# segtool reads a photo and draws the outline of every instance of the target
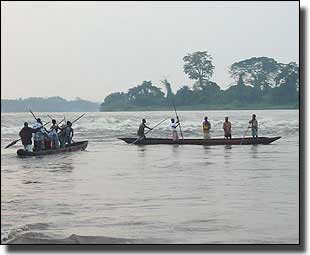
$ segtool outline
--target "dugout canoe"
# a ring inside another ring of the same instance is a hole
[[[57,149],[53,149],[38,151],[31,152],[29,151],[25,151],[24,149],[20,149],[17,151],[17,155],[20,157],[33,156],[40,156],[54,154],[58,154],[68,152],[76,151],[85,150],[88,144],[88,141],[82,141],[78,142],[72,143],[70,145],[66,145],[66,147],[64,148]]]
[[[147,138],[139,140],[136,139],[138,138],[117,138],[124,141],[129,144],[146,145],[170,144],[202,145],[238,145],[261,144],[269,144],[281,138],[282,137],[278,136],[276,137],[260,137],[253,139],[252,137],[242,138],[236,138],[228,139],[220,138],[206,139],[208,140],[202,139],[183,139],[185,140],[180,139],[177,141],[173,141],[172,139],[158,138]]]

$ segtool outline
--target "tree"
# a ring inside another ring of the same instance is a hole
[[[104,100],[104,104],[117,104],[121,103],[122,104],[126,103],[127,99],[127,95],[123,92],[117,92],[113,93],[107,96]]]
[[[153,105],[157,105],[163,102],[164,98],[164,94],[161,90],[160,88],[153,86],[151,81],[143,81],[143,83],[142,84],[135,87],[129,89],[128,92],[128,101],[134,105],[141,106]]]
[[[184,66],[183,66],[185,74],[187,74],[188,75],[190,79],[198,80],[201,87],[202,85],[203,87],[203,81],[206,80],[208,81],[212,76],[214,68],[212,64],[212,58],[210,54],[209,55],[207,51],[202,52],[198,51],[183,57],[183,61],[185,62]]]
[[[248,59],[232,64],[230,68],[230,73],[233,78],[237,81],[239,85],[249,85],[261,91],[267,91],[270,87],[274,86],[275,78],[278,74],[281,68],[281,64],[280,64],[271,58],[263,57],[255,57]]]
[[[285,85],[296,90],[297,91],[299,91],[299,69],[298,65],[294,62],[292,62],[286,65],[284,64],[281,65],[282,67],[281,71],[276,78],[276,81],[277,85]]]
[[[166,90],[166,97],[168,101],[173,100],[174,95],[171,88],[171,84],[169,83],[167,79],[162,80],[161,82],[164,86]]]
[[[286,64],[288,65],[282,64],[282,68],[280,73],[279,74],[276,78],[276,83],[277,87],[274,88],[271,92],[271,101],[275,103],[281,104],[292,103],[296,103],[298,102],[299,80],[299,68],[295,62],[290,62],[292,63]]]
[[[220,88],[215,82],[209,81],[204,81],[202,85],[200,85],[198,81],[194,83],[193,87],[195,98],[195,102],[196,100],[199,104],[203,103],[206,104],[217,103],[218,98],[220,94],[221,89]]]
[[[178,105],[188,105],[196,103],[193,97],[193,91],[188,87],[190,86],[184,85],[176,92],[175,97],[175,104]]]
[[[260,91],[250,86],[245,86],[235,85],[228,88],[228,89],[224,91],[222,100],[226,103],[232,103],[238,105],[250,104],[257,103],[261,102],[261,95]]]

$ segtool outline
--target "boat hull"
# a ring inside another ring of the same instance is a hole
[[[88,144],[88,141],[82,141],[80,142],[73,143],[69,145],[68,146],[67,144],[65,148],[55,149],[46,150],[38,151],[33,151],[33,152],[22,150],[24,149],[19,149],[16,154],[20,157],[35,156],[40,156],[54,154],[58,154],[68,152],[76,151],[85,150]]]
[[[181,139],[177,141],[173,141],[172,139],[158,138],[147,138],[139,140],[136,139],[138,138],[117,138],[124,141],[127,142],[125,143],[140,145],[148,145],[169,144],[192,145],[238,145],[261,144],[269,144],[281,138],[280,136],[276,137],[259,137],[255,139],[251,138],[253,137],[242,138],[222,139],[224,138],[202,139]]]

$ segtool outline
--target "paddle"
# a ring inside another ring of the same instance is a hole
[[[179,127],[181,136],[184,141],[183,132],[182,134],[181,124],[179,118],[177,114],[176,108],[174,103],[174,99],[173,98],[174,94],[172,93],[171,86],[167,79],[165,78],[161,83],[166,87],[167,93],[167,100],[168,98],[168,92],[169,90],[171,94],[170,99],[171,97],[171,101],[173,105],[176,117],[179,123]]]
[[[145,133],[145,136],[147,134],[162,123],[168,119],[170,118],[167,118],[163,120],[157,124],[152,128]],[[133,142],[130,144],[134,144],[138,141],[144,139],[144,137],[140,137],[138,138]]]
[[[70,123],[73,124],[74,123],[84,116],[86,113],[83,114],[73,121]]]
[[[172,100],[172,101],[175,113],[177,119],[179,123],[180,135],[181,133],[182,140],[184,140],[183,133],[182,134],[181,124],[178,116],[177,113],[175,105],[173,99]]]
[[[37,119],[33,112],[32,113],[31,109],[29,109],[30,112],[36,121],[37,121]],[[48,132],[46,128],[43,129],[47,132]],[[43,126],[44,127],[46,124],[43,125]],[[48,123],[49,123],[49,122],[48,121]]]
[[[85,113],[83,114],[73,121],[72,120],[71,125],[77,121],[85,115],[87,113]],[[66,128],[67,126],[68,125],[64,126],[66,127],[60,128],[62,130]]]
[[[244,139],[250,127],[249,125],[244,133],[243,137],[241,141],[240,145],[242,145]]]
[[[14,145],[19,141],[22,139],[20,138],[18,139],[13,141],[8,145],[4,148],[6,149]],[[44,124],[44,126],[50,123],[51,122],[48,122]]]
[[[63,122],[64,120],[65,122],[65,116],[57,125],[57,126]],[[48,113],[47,115],[52,121],[53,119]]]

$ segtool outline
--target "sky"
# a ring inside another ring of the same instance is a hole
[[[183,56],[196,51],[207,51],[211,54],[215,68],[212,80],[218,83],[224,90],[234,83],[228,72],[230,65],[238,61],[253,57],[265,56],[270,57],[281,63],[299,62],[299,3],[295,1],[268,1],[264,2],[248,1],[222,2],[218,1],[210,2],[206,1],[124,2],[84,2],[80,1],[54,2],[43,1],[33,2],[5,2],[1,3],[1,98],[11,99],[18,98],[60,96],[68,99],[81,98],[101,103],[109,93],[121,91],[125,92],[131,87],[137,86],[145,80],[151,80],[155,86],[161,87],[160,80],[167,78],[175,91],[183,85],[192,85],[194,81],[189,79],[183,71]]]

